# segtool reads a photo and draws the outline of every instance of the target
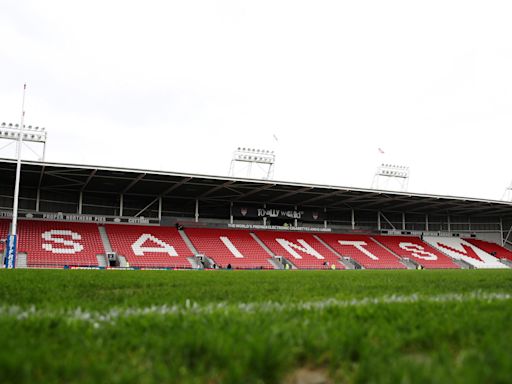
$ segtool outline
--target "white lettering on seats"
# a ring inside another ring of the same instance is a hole
[[[374,260],[378,260],[380,259],[365,248],[363,247],[367,245],[367,243],[363,241],[350,241],[338,240],[339,244],[344,245],[352,246],[354,247],[367,256],[371,259]]]
[[[81,240],[82,238],[80,234],[69,230],[50,230],[41,234],[41,237],[45,240],[53,243],[43,243],[42,248],[46,251],[56,254],[75,254],[80,252],[84,249],[83,245],[72,240]],[[66,247],[54,247],[58,244],[65,246]],[[70,236],[71,240],[65,238]]]
[[[244,257],[229,239],[229,238],[224,236],[220,236],[220,239],[228,249],[233,255],[236,258],[244,258]]]
[[[140,256],[144,256],[145,253],[166,253],[170,256],[177,257],[178,255],[174,247],[161,240],[150,234],[142,234],[131,246],[133,251],[135,255]],[[160,246],[158,247],[145,247],[144,243],[149,240]]]
[[[297,239],[297,241],[300,245],[296,244],[284,239],[277,238],[276,241],[289,253],[297,259],[302,259],[302,256],[294,250],[297,250],[315,257],[318,259],[324,259],[324,257],[313,248],[305,241],[302,239]]]
[[[425,248],[417,244],[405,242],[401,242],[399,245],[400,248],[407,251],[411,253],[411,255],[417,258],[425,260],[432,261],[439,259],[436,255],[431,253],[427,251],[425,251]]]

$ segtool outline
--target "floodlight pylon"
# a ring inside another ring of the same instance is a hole
[[[274,173],[275,159],[276,157],[275,152],[267,149],[259,149],[248,147],[238,147],[233,153],[229,171],[229,177],[241,177],[262,179],[267,180],[272,180]]]
[[[383,190],[388,189],[394,189],[398,188],[400,191],[404,192],[408,190],[408,186],[410,174],[410,167],[408,166],[392,164],[383,163],[378,166],[373,179],[371,187],[373,189],[379,189]]]

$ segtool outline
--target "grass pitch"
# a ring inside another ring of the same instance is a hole
[[[107,383],[339,383],[407,383],[411,382],[452,383],[510,382],[512,375],[512,271],[193,271],[128,271],[0,270],[0,383],[46,382]]]

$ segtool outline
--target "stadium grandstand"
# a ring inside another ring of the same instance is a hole
[[[512,268],[512,203],[467,198],[261,180],[106,167],[23,161],[20,188],[17,268],[52,268],[210,269],[215,268],[252,269],[319,269]],[[3,158],[0,162],[0,238],[5,242],[12,216],[16,161]]]

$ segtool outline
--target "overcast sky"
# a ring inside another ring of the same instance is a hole
[[[181,1],[47,0],[1,0],[0,5],[0,122],[19,122],[23,82],[27,83],[26,124],[45,126],[49,132],[46,160],[51,161],[219,175],[227,175],[233,150],[242,145],[277,150],[276,180],[370,188],[377,165],[384,161],[411,166],[409,191],[416,192],[499,199],[512,179],[511,163],[512,113],[512,1],[494,1],[410,1],[329,1],[271,0],[245,1],[185,0]],[[23,150],[26,158],[34,158],[29,151]]]

